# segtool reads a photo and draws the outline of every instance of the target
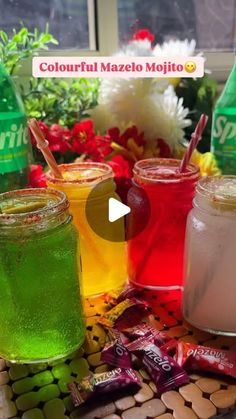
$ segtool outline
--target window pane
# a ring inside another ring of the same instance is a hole
[[[64,49],[71,49],[75,48],[84,49],[89,49],[88,9],[87,4],[87,0],[4,0],[0,0],[0,28],[11,34],[13,28],[19,29],[23,25],[32,30],[36,27],[44,31],[46,23],[49,23],[49,30],[59,42],[59,46],[57,48]],[[57,47],[53,45],[53,50]]]
[[[210,50],[213,49],[232,49],[233,45],[236,40],[236,0],[136,0],[118,0],[119,26],[119,38],[121,43],[127,42],[134,30],[132,27],[137,19],[137,28],[147,28],[155,34],[155,40],[160,43],[171,38],[186,39],[196,39],[197,43],[197,48]]]

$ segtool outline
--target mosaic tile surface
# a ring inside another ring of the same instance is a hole
[[[12,418],[17,419],[78,419],[174,419],[206,419],[224,415],[235,409],[236,399],[236,380],[229,379],[208,374],[192,374],[190,384],[183,386],[176,391],[171,391],[164,394],[159,398],[156,393],[156,387],[146,372],[140,365],[136,366],[142,380],[142,387],[134,394],[128,390],[95,400],[80,408],[74,408],[67,387],[68,383],[85,375],[90,371],[100,372],[108,369],[107,365],[100,363],[100,351],[104,344],[106,337],[103,328],[96,324],[99,315],[105,312],[110,307],[100,299],[86,300],[87,334],[85,345],[68,359],[53,364],[27,365],[21,365],[11,364],[0,359],[0,419]],[[236,350],[236,338],[215,336],[195,329],[182,320],[180,305],[180,294],[176,292],[154,294],[146,291],[144,297],[150,302],[153,309],[152,321],[159,330],[166,330],[171,336],[188,342],[199,343],[209,346]]]

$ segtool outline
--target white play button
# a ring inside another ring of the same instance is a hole
[[[108,218],[110,222],[114,222],[124,216],[131,212],[131,211],[130,207],[129,207],[116,199],[112,198],[109,198],[108,214]]]

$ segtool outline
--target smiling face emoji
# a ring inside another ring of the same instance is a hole
[[[186,72],[191,73],[193,73],[196,69],[196,63],[192,61],[187,61],[184,66]]]

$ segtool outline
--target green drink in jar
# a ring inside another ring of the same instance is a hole
[[[29,189],[9,192],[0,194],[0,315],[0,356],[11,361],[28,363],[57,359],[65,356],[77,349],[83,342],[85,334],[85,329],[79,283],[80,271],[79,273],[76,256],[77,250],[77,241],[76,232],[71,222],[71,217],[68,212],[69,203],[64,193],[48,189]]]

